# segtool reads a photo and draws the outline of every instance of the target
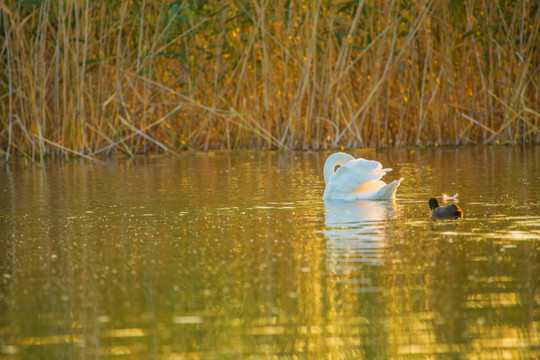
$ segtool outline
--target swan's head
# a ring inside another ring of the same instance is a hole
[[[325,163],[324,168],[324,176],[325,184],[329,183],[330,179],[337,169],[338,167],[343,166],[348,162],[355,159],[350,155],[342,152],[338,152],[333,154],[329,156]]]

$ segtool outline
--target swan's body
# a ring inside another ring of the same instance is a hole
[[[393,170],[388,168],[383,169],[381,163],[374,161],[360,158],[356,159],[348,154],[339,152],[330,155],[326,161],[324,168],[324,177],[326,185],[323,198],[325,199],[348,200],[390,200],[395,198],[395,193],[403,178],[394,181],[388,184],[380,180],[387,172]]]

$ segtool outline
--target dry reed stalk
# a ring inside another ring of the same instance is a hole
[[[496,2],[485,0],[408,2],[396,0],[374,1],[306,2],[299,0],[210,1],[190,6],[177,2],[163,3],[150,0],[98,2],[63,0],[35,2],[0,2],[2,42],[0,46],[0,104],[0,150],[6,159],[18,153],[40,163],[47,155],[80,154],[92,156],[118,150],[132,156],[147,151],[175,152],[182,149],[259,148],[321,149],[347,147],[485,143],[539,143],[540,73],[540,5],[532,1]]]

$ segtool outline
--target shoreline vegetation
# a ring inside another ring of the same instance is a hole
[[[40,162],[47,156],[79,156],[91,158],[118,153],[133,154],[161,152],[175,153],[187,150],[264,149],[319,150],[346,148],[485,144],[540,144],[540,1],[479,0],[403,1],[289,0],[184,0],[174,1],[130,0],[36,0],[0,2],[0,155],[7,160],[14,155]]]

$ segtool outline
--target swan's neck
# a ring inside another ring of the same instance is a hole
[[[344,166],[348,162],[355,159],[350,155],[345,153],[339,152],[340,153],[335,153],[329,156],[325,163],[324,170],[324,177],[325,183],[327,185],[335,171],[337,166]]]

